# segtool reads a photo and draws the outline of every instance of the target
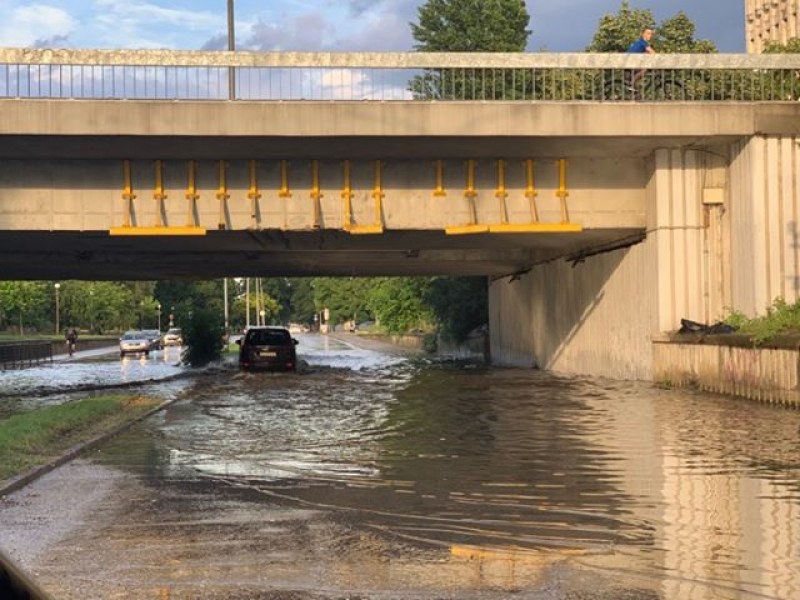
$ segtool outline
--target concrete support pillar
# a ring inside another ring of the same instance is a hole
[[[567,373],[580,373],[624,379],[650,379],[652,375],[652,335],[679,328],[682,317],[705,322],[718,317],[726,295],[724,259],[727,235],[723,219],[727,177],[725,156],[717,152],[676,149],[656,150],[642,165],[642,206],[646,216],[646,240],[630,247],[590,256],[574,265],[560,259],[534,267],[521,277],[499,279],[490,284],[490,328],[492,360],[497,364],[539,367]]]
[[[750,316],[764,313],[777,297],[791,303],[800,298],[800,183],[797,178],[800,171],[800,138],[788,136],[756,136],[731,146],[731,198],[730,202],[731,222],[731,307]]]
[[[727,229],[724,218],[727,193],[726,161],[721,151],[707,150],[662,149],[655,152],[652,158],[651,173],[647,194],[648,238],[655,242],[657,250],[654,268],[658,278],[658,296],[657,331],[664,332],[678,329],[681,317],[701,322],[715,321],[721,317],[728,298],[725,264]]]

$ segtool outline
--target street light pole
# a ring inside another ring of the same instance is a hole
[[[228,0],[227,5],[228,29],[228,49],[231,53],[235,51],[234,11],[234,0]],[[229,81],[229,100],[235,100],[235,71],[234,67],[229,67],[228,71]]]
[[[223,279],[224,284],[223,288],[224,298],[224,331],[226,338],[229,334],[229,313],[228,290],[228,282],[227,277]]]
[[[55,293],[55,334],[58,335],[60,331],[60,318],[59,295],[60,283],[54,283]]]
[[[160,303],[157,304],[158,322],[158,326],[159,334],[161,331],[161,308],[162,308]]]

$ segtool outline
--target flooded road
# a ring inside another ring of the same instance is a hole
[[[187,388],[182,399],[79,461],[75,461],[0,502],[0,545],[58,599],[113,598],[255,598],[294,599],[361,598],[513,598],[633,600],[800,599],[800,414],[742,401],[613,381],[557,377],[528,370],[494,369],[408,358],[317,336],[300,336],[298,352],[311,366],[305,374],[242,374],[233,369]]]
[[[167,347],[151,353],[148,358],[142,355],[120,358],[117,346],[113,346],[105,355],[96,350],[79,354],[74,358],[59,357],[57,361],[24,369],[0,371],[0,420],[19,413],[59,404],[77,397],[87,397],[86,391],[100,393],[110,393],[122,387],[144,385],[154,382],[163,382],[184,374],[186,370],[180,364],[182,348],[177,346]],[[81,354],[98,355],[88,359],[79,358]]]

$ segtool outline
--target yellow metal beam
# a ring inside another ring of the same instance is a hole
[[[149,227],[124,226],[122,227],[112,227],[109,231],[110,236],[202,236],[206,235],[206,229],[201,227],[179,226],[171,226]]]
[[[312,188],[310,194],[313,204],[313,228],[318,229],[322,228],[321,215],[321,205],[320,201],[323,196],[320,189],[320,184],[319,165],[318,160],[312,160],[311,166],[312,172]]]
[[[341,193],[341,196],[343,200],[343,208],[344,212],[343,221],[343,229],[349,231],[353,225],[352,204],[352,200],[353,194],[351,186],[351,164],[349,160],[345,160],[343,163],[343,189]]]
[[[280,174],[281,186],[278,195],[282,198],[290,198],[292,195],[289,187],[288,160],[281,160],[279,164],[280,170]]]
[[[508,194],[506,190],[505,177],[505,162],[502,158],[497,161],[497,189],[494,195],[499,199],[500,207],[500,215],[502,223],[508,223],[508,216],[506,202],[506,198]]]
[[[525,163],[526,171],[526,184],[525,195],[529,200],[531,216],[531,223],[538,223],[538,212],[536,202],[536,198],[538,194],[535,189],[534,164],[533,159],[527,159]]]
[[[130,160],[123,160],[123,169],[124,185],[122,197],[125,201],[125,205],[123,221],[123,226],[127,227],[131,227],[131,217],[133,210],[133,200],[137,197],[133,192]]]
[[[160,160],[155,160],[155,187],[153,196],[156,202],[156,210],[155,227],[161,227],[165,225],[162,218],[163,208],[163,202],[168,196],[164,193],[163,176],[163,162]]]
[[[187,199],[187,227],[193,227],[197,226],[197,222],[195,215],[196,202],[199,197],[196,186],[196,161],[191,159],[188,163],[188,173],[187,190],[184,197]]]
[[[436,186],[432,194],[436,197],[441,197],[446,196],[446,191],[443,186],[443,182],[444,176],[443,172],[444,168],[443,164],[443,160],[437,160],[435,164],[436,170],[435,169],[436,179]]]
[[[557,161],[559,174],[559,187],[555,195],[560,199],[561,213],[561,219],[562,223],[569,223],[569,217],[567,209],[566,199],[569,194],[566,185],[566,166],[567,162],[566,159],[560,159]]]
[[[249,190],[247,195],[250,200],[251,223],[253,228],[258,228],[258,202],[262,195],[261,194],[258,187],[258,180],[257,161],[253,160],[250,160],[248,165],[249,171]]]
[[[382,200],[385,195],[382,188],[382,161],[377,159],[374,163],[374,186],[372,194],[375,204],[375,223],[371,225],[356,225],[351,223],[348,229],[349,233],[354,234],[381,234],[384,230],[382,215]]]
[[[464,193],[465,198],[467,199],[470,216],[469,224],[461,225],[447,226],[444,232],[448,235],[460,235],[481,233],[485,233],[489,231],[488,225],[481,225],[477,223],[477,213],[474,199],[477,195],[475,188],[476,161],[471,159],[466,162],[466,187]]]
[[[459,235],[472,234],[485,233],[489,232],[489,226],[487,225],[474,224],[472,225],[449,226],[445,228],[445,233],[448,235]]]
[[[222,230],[226,229],[226,221],[225,212],[226,202],[230,195],[227,189],[227,182],[226,171],[227,163],[223,160],[218,160],[219,182],[219,188],[216,194],[216,197],[219,201],[219,210],[218,229]]]

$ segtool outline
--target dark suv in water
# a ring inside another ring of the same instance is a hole
[[[297,367],[296,348],[297,340],[291,337],[290,331],[283,327],[250,327],[238,342],[240,346],[239,357],[239,364],[242,369],[251,370],[257,369],[295,371]]]

